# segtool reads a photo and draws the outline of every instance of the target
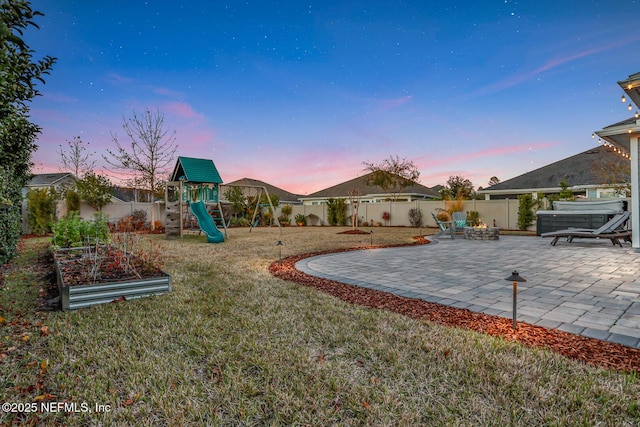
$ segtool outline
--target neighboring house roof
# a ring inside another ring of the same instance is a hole
[[[70,173],[48,173],[46,174],[38,174],[34,175],[27,185],[27,187],[43,187],[56,186],[61,185],[67,182],[71,182],[75,181],[75,177]]]
[[[603,162],[609,163],[622,164],[630,161],[618,154],[608,147],[599,146],[558,161],[478,191],[479,194],[503,193],[507,190],[551,190],[559,188],[560,181],[565,180],[570,187],[581,186],[591,186],[604,185],[595,173],[597,169],[602,168]]]
[[[122,202],[139,202],[143,200],[146,201],[150,200],[150,191],[145,189],[126,188],[124,187],[112,186],[111,189],[113,197]]]
[[[248,178],[244,178],[222,185],[220,192],[222,196],[229,187],[236,185],[237,186],[248,186],[265,187],[271,196],[273,194],[278,195],[280,203],[290,203],[297,204],[301,202],[298,199],[302,196],[297,194],[292,193],[259,180]]]
[[[211,183],[220,184],[223,182],[212,160],[208,159],[193,158],[187,157],[179,157],[169,180],[170,181],[187,181],[193,183]]]
[[[364,175],[305,196],[300,199],[313,198],[341,198],[348,197],[350,191],[354,190],[358,191],[361,197],[372,196],[390,196],[392,193],[388,190],[386,190],[379,186],[368,185],[367,183],[374,173]],[[437,192],[430,188],[417,183],[403,189],[397,194],[410,195],[415,195],[433,198],[440,196]]]

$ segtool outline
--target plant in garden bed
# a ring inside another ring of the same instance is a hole
[[[82,285],[156,277],[163,275],[160,257],[161,252],[158,245],[150,242],[148,247],[143,246],[139,235],[131,233],[119,233],[113,237],[113,244],[107,245],[100,244],[68,249],[62,249],[55,252],[54,256],[57,262],[65,286]]]
[[[96,215],[95,220],[90,221],[82,220],[77,212],[71,212],[68,216],[52,224],[51,228],[54,234],[52,241],[53,248],[63,248],[80,247],[89,244],[97,245],[109,243],[110,239],[110,233],[105,216],[101,214]]]

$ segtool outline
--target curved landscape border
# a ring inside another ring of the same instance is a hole
[[[302,259],[315,256],[348,251],[419,245],[429,243],[424,237],[419,237],[415,243],[394,245],[361,247],[310,253],[291,256],[272,263],[268,269],[273,276],[305,286],[313,287],[352,304],[395,312],[412,318],[432,321],[443,325],[461,327],[489,335],[502,337],[506,340],[519,342],[528,346],[545,348],[559,353],[569,358],[592,365],[630,372],[640,373],[640,350],[619,344],[573,334],[558,330],[519,322],[517,330],[512,330],[512,320],[500,317],[411,298],[401,296],[390,293],[356,286],[309,275],[296,269],[295,264]]]

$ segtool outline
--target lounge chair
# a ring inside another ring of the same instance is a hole
[[[456,227],[454,221],[440,221],[433,212],[431,214],[434,220],[440,229],[440,232],[432,237],[436,238],[441,236],[445,234],[445,233],[449,233],[452,239],[455,239],[455,235]]]
[[[467,224],[466,216],[467,216],[465,212],[453,212],[452,216],[455,224],[455,228],[456,232],[461,231],[463,231]]]
[[[570,244],[576,238],[603,238],[610,239],[613,245],[617,245],[622,246],[620,239],[626,241],[630,241],[631,231],[625,228],[625,225],[629,219],[630,212],[625,212],[616,215],[598,229],[568,229],[555,231],[541,234],[541,237],[553,237],[551,245],[555,246],[560,238],[565,237]]]

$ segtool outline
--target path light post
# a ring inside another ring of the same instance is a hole
[[[373,246],[373,230],[371,230],[370,233],[370,246]]]
[[[280,239],[276,244],[277,248],[278,246],[279,256],[279,264],[282,265],[282,246],[284,245],[282,241]]]
[[[520,276],[518,272],[514,270],[511,275],[504,280],[512,281],[513,285],[513,330],[517,329],[517,325],[516,321],[517,317],[517,290],[518,282],[526,282],[526,279],[524,277]]]

